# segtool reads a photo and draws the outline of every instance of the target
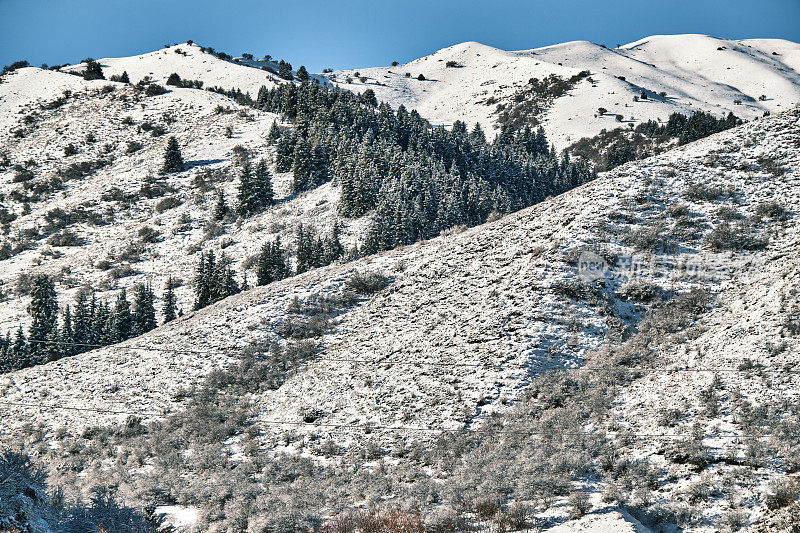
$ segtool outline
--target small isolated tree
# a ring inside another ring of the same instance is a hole
[[[425,81],[426,79],[426,77],[422,74],[420,73],[417,78],[420,81]]]
[[[174,291],[175,283],[171,276],[168,278],[166,283],[162,309],[163,323],[168,323],[176,318],[177,308],[177,303],[176,296]]]
[[[164,155],[164,162],[162,168],[162,173],[166,173],[181,172],[185,170],[185,165],[178,142],[174,136],[170,136],[168,140]]]
[[[599,107],[598,110],[598,115],[605,115],[608,111],[607,109],[603,107]]]
[[[182,84],[182,81],[180,77],[177,73],[171,73],[166,82],[166,85],[178,86],[179,88]]]
[[[105,79],[102,69],[99,63],[93,60],[89,60],[86,64],[86,68],[83,73],[84,80],[92,80]]]
[[[398,66],[400,64],[396,61],[392,61],[391,65],[394,67],[394,66]]]

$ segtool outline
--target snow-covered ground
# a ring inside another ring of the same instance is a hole
[[[619,425],[639,434],[674,434],[698,423],[706,433],[724,435],[706,443],[714,454],[722,455],[736,430],[730,404],[735,396],[765,403],[797,400],[797,373],[765,381],[761,374],[719,373],[725,392],[718,417],[701,414],[697,388],[708,386],[712,373],[666,372],[676,368],[736,368],[747,358],[768,368],[794,367],[800,355],[797,337],[786,336],[781,328],[797,301],[800,193],[800,112],[777,113],[798,101],[798,45],[781,41],[729,41],[697,36],[653,37],[612,51],[584,42],[521,52],[505,52],[469,42],[399,67],[362,70],[369,83],[346,85],[352,89],[373,88],[381,99],[417,108],[424,115],[446,124],[457,118],[492,126],[492,109],[474,100],[512,95],[516,84],[554,72],[567,76],[589,68],[597,88],[585,79],[567,96],[556,101],[544,122],[559,145],[598,131],[607,117],[591,118],[596,106],[636,116],[637,120],[695,109],[733,112],[750,119],[772,110],[773,115],[646,160],[627,164],[584,186],[497,221],[349,263],[339,263],[267,286],[255,288],[193,313],[191,282],[199,248],[228,253],[237,269],[267,241],[279,236],[288,243],[298,222],[314,224],[324,232],[333,224],[339,190],[332,182],[298,197],[289,196],[289,173],[275,176],[279,205],[242,223],[226,222],[223,234],[207,238],[203,233],[217,197],[194,180],[201,171],[228,168],[237,144],[248,149],[253,160],[275,157],[265,138],[276,116],[237,106],[221,95],[184,88],[148,98],[123,85],[32,68],[20,69],[0,84],[0,143],[15,165],[34,159],[33,173],[48,178],[69,163],[113,156],[113,163],[24,209],[5,199],[3,205],[19,215],[10,232],[42,225],[48,210],[84,208],[106,218],[108,225],[77,224],[71,228],[87,243],[72,248],[43,243],[0,263],[0,281],[8,299],[0,303],[0,332],[26,324],[27,297],[13,297],[13,286],[22,273],[46,272],[55,275],[62,306],[84,285],[94,286],[102,299],[135,282],[151,280],[158,295],[168,274],[185,281],[177,296],[186,316],[124,343],[0,377],[1,432],[32,423],[55,429],[121,421],[133,413],[152,419],[182,407],[178,393],[234,360],[243,346],[278,338],[277,330],[294,296],[338,293],[355,271],[378,271],[392,278],[389,287],[346,311],[322,338],[324,351],[278,389],[254,397],[265,446],[289,431],[344,441],[364,439],[363,425],[415,428],[408,439],[431,438],[435,430],[478,426],[489,413],[508,409],[536,373],[555,367],[578,367],[618,338],[622,326],[635,326],[642,310],[619,296],[621,284],[609,285],[610,306],[570,291],[579,278],[575,258],[587,247],[642,261],[647,280],[674,294],[702,286],[717,295],[715,306],[702,320],[699,336],[664,351],[656,368],[624,390],[612,412]],[[704,234],[723,220],[721,206],[750,217],[766,201],[775,201],[789,211],[788,220],[758,226],[772,237],[764,251],[711,253],[699,238],[680,241],[674,253],[652,255],[625,242],[627,232],[677,225],[673,208],[686,203],[687,218]],[[150,59],[100,60],[104,67],[164,79],[172,72],[213,85],[213,72],[177,69],[177,65],[214,61],[214,68],[247,69],[263,80],[264,72],[196,53],[188,57],[169,50],[144,55]],[[158,175],[167,134],[176,136],[190,169],[166,178],[174,190],[162,197],[127,203],[102,197],[114,188],[137,194],[148,174]],[[766,512],[757,495],[778,470],[770,464],[754,473],[739,494],[753,524]],[[564,525],[572,530],[641,530],[631,518],[613,511]],[[681,466],[656,498],[675,501],[698,475]],[[140,261],[117,259],[145,226],[161,233],[155,242],[143,244]],[[686,198],[686,187],[699,184],[733,189],[712,201]],[[665,407],[678,405],[688,414],[676,430],[656,423]],[[635,454],[658,461],[661,440],[636,442]],[[98,267],[105,258],[117,266],[129,262],[135,273],[118,279]],[[0,191],[7,199],[19,186],[10,167],[0,172]],[[639,89],[668,92],[667,101],[632,102]],[[364,220],[347,221],[343,240],[351,245],[362,232]],[[211,183],[233,203],[237,179]],[[712,483],[728,477],[730,465],[718,464],[709,473]],[[681,275],[679,264],[693,264],[713,277]],[[60,108],[42,109],[66,89],[72,92]],[[321,412],[314,424],[304,424],[302,414],[311,407]],[[140,126],[146,122],[168,130],[156,138]],[[289,452],[312,453],[302,439]],[[66,144],[75,143],[79,154],[64,157]],[[156,208],[165,197],[175,197],[173,207]],[[703,511],[717,517],[724,510],[712,505]],[[392,439],[392,433],[375,431],[371,438]],[[138,152],[126,153],[131,141],[142,143]],[[465,66],[446,68],[449,59]]]
[[[787,338],[780,355],[770,355],[764,339],[773,339],[790,308],[776,306],[775,290],[792,299],[800,234],[795,214],[800,206],[800,159],[795,148],[800,119],[796,111],[762,119],[662,155],[616,169],[596,181],[495,222],[347,264],[338,264],[234,296],[115,348],[107,348],[6,375],[2,381],[3,401],[157,414],[180,408],[175,393],[201,379],[210,369],[226,364],[241,345],[277,337],[276,330],[294,296],[338,291],[354,270],[383,272],[393,279],[390,287],[345,313],[333,331],[324,336],[325,352],[276,390],[256,398],[266,438],[283,430],[327,434],[336,439],[360,438],[362,429],[332,428],[328,425],[363,425],[450,429],[478,423],[484,416],[513,402],[537,368],[575,364],[606,342],[613,322],[597,304],[565,295],[560,286],[578,277],[571,252],[600,242],[620,256],[640,254],[613,235],[625,225],[612,217],[623,211],[645,229],[665,220],[668,208],[684,203],[702,228],[720,222],[719,208],[724,206],[750,216],[761,201],[777,201],[791,213],[764,251],[711,255],[698,241],[682,242],[676,253],[660,257],[673,267],[652,270],[647,279],[674,293],[698,285],[718,294],[717,308],[702,322],[707,329],[692,348],[663,354],[661,365],[730,367],[748,358],[771,367],[797,363],[797,338]],[[695,374],[654,372],[629,388],[618,406],[618,420],[638,432],[676,432],[653,425],[661,408],[706,382]],[[46,425],[74,427],[124,418],[125,414],[8,405],[2,424],[8,429],[33,419]],[[681,275],[675,266],[683,262],[720,257],[740,270],[715,272],[716,280]],[[715,201],[687,201],[682,195],[693,182],[734,187],[736,196]],[[740,372],[723,375],[724,384],[753,397],[763,393],[757,378]],[[797,388],[792,375],[770,385],[772,399],[793,398]],[[786,171],[777,177],[760,167],[761,156],[776,157]],[[302,412],[311,406],[323,413],[315,424],[302,425]],[[615,299],[615,314],[624,321],[635,320],[625,303]],[[726,421],[691,417],[686,423],[701,422],[711,433]],[[640,453],[655,454],[657,443],[644,443]],[[773,474],[767,468],[758,474],[764,482]],[[749,334],[749,323],[763,328]]]
[[[496,105],[510,102],[513,95],[533,78],[542,79],[552,74],[566,78],[588,69],[593,82],[585,79],[566,95],[556,100],[542,120],[549,139],[560,149],[583,138],[620,126],[615,120],[616,113],[624,116],[624,127],[652,119],[666,120],[672,112],[690,113],[698,109],[722,116],[731,111],[741,118],[752,119],[765,113],[789,109],[800,101],[800,44],[776,39],[729,40],[700,35],[651,36],[613,50],[584,40],[521,51],[506,51],[473,42],[457,44],[411,62],[394,66],[335,71],[333,80],[337,86],[356,91],[374,90],[378,99],[415,109],[434,123],[450,125],[456,120],[480,124],[487,133],[497,130]],[[649,95],[647,100],[632,100],[644,91]],[[595,116],[600,107],[609,110],[605,115]],[[459,66],[448,67],[450,60]],[[417,80],[420,73],[426,81]]]

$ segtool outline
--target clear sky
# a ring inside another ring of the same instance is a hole
[[[189,39],[236,56],[244,52],[287,59],[296,67],[302,64],[315,73],[327,67],[336,69],[386,65],[394,60],[405,62],[458,42],[475,41],[509,50],[532,48],[572,40],[588,40],[614,47],[652,34],[701,33],[730,38],[772,37],[800,42],[800,0],[483,0],[414,0],[396,1],[374,0],[238,0],[0,0],[0,66],[25,58],[33,65],[75,63],[88,56],[97,58],[135,55]]]

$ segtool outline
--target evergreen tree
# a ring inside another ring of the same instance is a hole
[[[125,288],[123,288],[117,296],[113,313],[113,324],[115,331],[115,337],[119,343],[133,336],[134,324],[134,320],[131,311],[131,307],[127,297]]]
[[[290,81],[294,79],[292,72],[292,65],[284,60],[280,60],[279,63],[278,75],[282,78]]]
[[[62,316],[61,339],[63,343],[62,350],[62,356],[67,357],[73,355],[76,353],[75,347],[73,345],[74,341],[72,320],[71,310],[69,305],[67,305],[64,310]]]
[[[302,82],[308,82],[309,80],[309,75],[306,69],[302,64],[298,69],[296,73],[296,78]]]
[[[105,79],[100,65],[97,61],[89,60],[85,69],[83,73],[84,80],[94,80]]]
[[[258,199],[259,209],[263,209],[270,206],[275,205],[274,192],[272,184],[272,177],[265,159],[261,158],[256,166],[255,173],[255,184]]]
[[[229,211],[224,195],[224,191],[222,189],[218,189],[217,194],[217,199],[214,210],[213,214],[213,218],[219,221],[224,220],[227,215]]]
[[[209,251],[208,254],[201,252],[196,271],[195,280],[195,300],[194,309],[198,310],[210,304],[212,296],[212,283],[214,283],[213,274],[215,267],[215,259],[213,251]]]
[[[287,268],[286,264],[285,253],[281,246],[279,237],[273,242],[264,244],[259,255],[257,266],[257,285],[265,285],[283,279],[287,276]]]
[[[123,71],[122,75],[120,77],[120,81],[121,83],[130,84],[130,80],[127,71]]]
[[[273,121],[272,125],[270,128],[267,139],[270,145],[275,144],[281,137],[281,133],[276,121]]]
[[[323,254],[323,263],[327,265],[332,263],[344,255],[344,249],[340,241],[340,230],[339,223],[335,222],[329,238],[324,241]]]
[[[238,211],[241,216],[246,217],[256,213],[260,210],[261,204],[259,197],[259,192],[254,180],[251,166],[249,160],[245,159],[242,163],[240,174],[240,180],[238,190]]]
[[[55,329],[57,334],[57,322],[59,309],[53,279],[46,275],[37,275],[32,279],[31,294],[31,301],[27,309],[32,321],[30,333],[30,353],[37,356],[43,353],[47,343],[50,339]]]
[[[167,173],[180,172],[185,170],[185,164],[182,157],[180,147],[175,137],[171,135],[168,140],[164,155],[164,160],[162,168],[162,173]]]
[[[287,136],[283,136],[277,141],[276,148],[276,172],[287,172],[291,170],[294,157],[294,146],[295,142],[293,137]]]
[[[29,351],[24,332],[21,324],[18,328],[13,345],[10,352],[13,354],[13,369],[21,369],[32,365],[29,356]]]
[[[76,344],[75,349],[75,353],[81,353],[86,351],[90,348],[87,344],[93,344],[92,327],[93,317],[94,311],[92,301],[89,297],[90,292],[86,290],[80,290],[76,295],[72,322],[73,326],[73,337]]]
[[[174,292],[175,283],[171,275],[167,280],[164,293],[162,311],[163,323],[170,322],[176,318],[177,304],[176,296]]]
[[[298,194],[311,188],[311,174],[314,167],[314,159],[311,145],[307,140],[303,139],[295,145],[292,167],[293,176],[292,189],[293,194]]]
[[[153,292],[150,284],[137,283],[133,289],[133,309],[132,313],[133,325],[133,335],[137,336],[149,332],[157,327]]]

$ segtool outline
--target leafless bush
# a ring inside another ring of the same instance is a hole
[[[374,272],[363,272],[355,271],[346,282],[347,287],[359,294],[372,294],[380,291],[390,284],[391,279],[382,273]]]

